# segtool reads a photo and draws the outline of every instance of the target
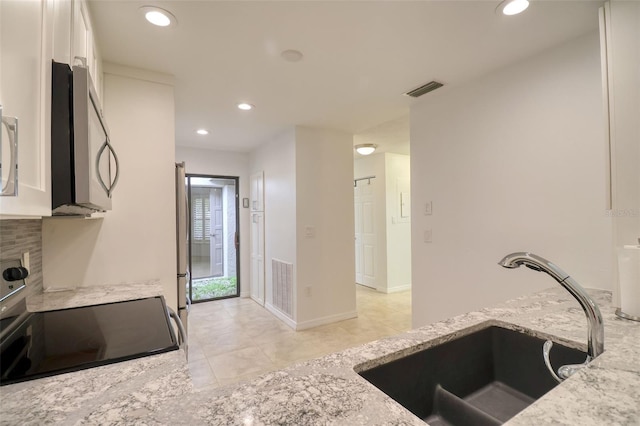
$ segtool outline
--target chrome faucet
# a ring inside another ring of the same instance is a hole
[[[597,305],[582,287],[566,273],[553,263],[537,255],[526,252],[517,252],[505,256],[498,264],[503,267],[513,269],[523,265],[534,270],[546,273],[552,277],[576,299],[583,309],[587,318],[588,326],[587,358],[583,364],[575,365],[566,365],[559,368],[558,372],[560,377],[555,374],[550,364],[549,358],[552,342],[548,341],[544,344],[543,354],[547,366],[556,380],[560,381],[565,379],[599,355],[604,351],[604,331],[602,315]]]

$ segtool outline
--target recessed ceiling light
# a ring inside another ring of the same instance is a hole
[[[378,145],[369,143],[367,144],[361,144],[355,145],[356,152],[363,156],[372,154],[376,149]]]
[[[199,129],[195,132],[200,135],[206,135],[210,133],[205,129]]]
[[[144,16],[147,21],[154,25],[162,27],[174,26],[177,24],[177,20],[175,16],[170,12],[166,10],[153,6],[143,6],[138,9]]]
[[[247,111],[253,109],[254,107],[253,105],[246,103],[241,103],[236,106],[239,108],[239,109]]]
[[[503,0],[498,6],[496,10],[505,15],[509,15],[509,16],[518,14],[522,12],[528,8],[529,4],[529,0]]]
[[[285,50],[281,52],[281,56],[285,61],[292,62],[298,62],[302,60],[303,58],[303,53],[297,50],[288,49],[290,50]]]

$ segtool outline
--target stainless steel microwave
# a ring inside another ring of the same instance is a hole
[[[52,61],[51,149],[52,213],[56,215],[88,215],[94,212],[110,210],[112,205],[112,195],[118,179],[118,158],[110,140],[109,131],[104,118],[97,95],[87,68],[82,66],[72,66]]]

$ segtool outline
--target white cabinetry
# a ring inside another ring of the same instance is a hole
[[[627,1],[613,1],[605,3],[601,11],[600,18],[603,85],[604,91],[606,125],[610,150],[610,188],[609,207],[613,212],[615,226],[622,227],[626,230],[617,236],[624,239],[618,241],[617,245],[636,244],[640,231],[640,142],[640,122],[638,118],[640,114],[640,71],[640,3]]]
[[[250,297],[263,306],[265,302],[265,274],[264,251],[265,250],[264,239],[265,234],[264,229],[264,213],[260,212],[251,212],[251,271],[250,278],[251,284]]]
[[[88,7],[86,0],[55,0],[55,8],[54,49],[53,58],[58,62],[74,65],[86,65],[93,81],[100,98],[102,94],[102,65],[96,46],[94,34]]]
[[[0,218],[22,218],[51,216],[50,114],[51,92],[51,60],[72,64],[81,63],[75,58],[85,58],[99,97],[102,93],[102,81],[101,62],[97,53],[87,3],[83,0],[33,0],[29,1],[0,1],[0,105],[7,122],[17,117],[17,132],[10,131],[9,125],[1,125],[2,137],[0,163],[2,167],[2,188],[10,189],[11,184],[7,184],[11,169],[17,170],[17,196],[0,196]],[[17,138],[17,168],[12,161],[11,142]]]
[[[263,172],[259,172],[251,175],[250,180],[251,192],[250,190],[251,202],[251,211],[264,211],[264,179]]]
[[[96,47],[94,33],[86,0],[73,0],[72,26],[71,31],[72,38],[71,51],[72,65],[82,64],[87,66],[97,92],[100,99],[102,99],[102,81],[101,62]]]
[[[264,172],[259,172],[251,175],[250,180],[251,212],[251,230],[250,234],[251,244],[251,269],[250,278],[251,284],[250,297],[263,306],[265,302],[265,266],[264,255],[265,247],[264,240],[265,236],[264,223]]]
[[[50,62],[53,52],[53,34],[54,4],[52,0],[38,1],[0,1],[0,101],[4,118],[17,117],[17,131],[14,135],[7,125],[2,125],[2,186],[7,188],[7,180],[10,168],[16,170],[9,147],[15,135],[17,140],[17,196],[0,196],[0,218],[49,216],[51,212],[50,183],[50,125],[51,69]]]

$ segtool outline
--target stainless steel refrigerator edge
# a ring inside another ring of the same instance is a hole
[[[184,326],[186,335],[188,332],[188,313],[190,305],[190,301],[187,295],[187,284],[190,278],[187,255],[188,245],[188,224],[187,207],[186,180],[185,164],[183,162],[175,164],[176,194],[176,227],[177,249],[177,299],[178,315]]]

